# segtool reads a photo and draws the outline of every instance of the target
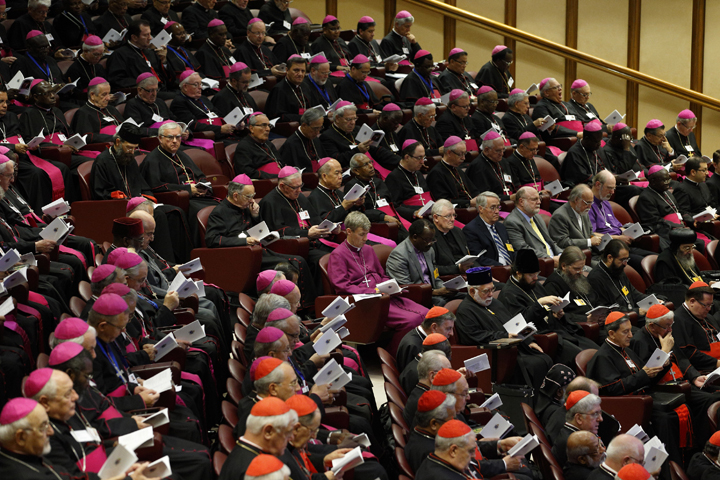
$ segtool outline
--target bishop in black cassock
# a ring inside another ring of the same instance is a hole
[[[242,8],[237,5],[236,0],[226,3],[218,12],[219,18],[224,21],[228,29],[229,34],[234,38],[241,37],[246,35],[248,22],[253,18],[253,15],[249,8]]]
[[[166,77],[168,81],[170,89],[174,90],[178,88],[179,76],[186,70],[200,71],[201,63],[192,52],[185,48],[184,44],[188,38],[185,33],[183,26],[177,23],[167,23],[171,26],[166,30],[173,35],[167,46],[166,66]]]
[[[413,154],[409,154],[404,156],[399,166],[386,177],[385,182],[391,194],[394,207],[399,214],[410,223],[416,219],[415,212],[430,199],[430,193],[424,176],[419,171],[419,167],[415,170],[411,160],[405,160]]]
[[[56,16],[53,22],[53,26],[57,33],[60,42],[67,48],[78,48],[88,36],[96,34],[96,28],[92,21],[91,16],[84,12],[82,5],[68,3],[68,7],[60,15]]]
[[[141,73],[149,72],[156,76],[160,83],[160,90],[167,91],[167,82],[161,61],[153,50],[147,46],[138,44],[133,42],[133,38],[138,38],[133,35],[126,43],[116,49],[108,60],[106,69],[108,77],[112,84],[113,88],[131,88],[135,87],[137,78]]]
[[[272,142],[268,141],[269,130],[264,127],[249,125],[250,134],[243,138],[237,145],[233,158],[233,164],[235,173],[243,173],[254,179],[267,178],[276,178],[281,168],[285,166],[280,159],[280,155]],[[259,124],[266,124],[268,121],[266,115],[258,115],[253,118]]]
[[[467,53],[459,48],[453,48],[450,52],[448,57],[447,66],[438,77],[438,81],[443,95],[448,93],[455,89],[468,93],[469,96],[474,97],[478,87],[471,75],[465,71],[467,62]]]
[[[426,156],[434,156],[441,155],[440,150],[444,142],[442,138],[435,128],[431,126],[432,118],[428,115],[433,115],[437,109],[433,109],[427,114],[416,114],[414,118],[404,125],[398,133],[398,140],[401,145],[407,140],[411,139],[419,141],[424,147]],[[425,98],[417,100],[416,105],[430,105],[430,100]]]
[[[309,66],[310,69],[301,86],[311,106],[321,105],[326,109],[339,98],[337,93],[331,81],[329,81],[327,74],[322,76],[319,72],[320,65],[322,65],[321,60],[319,55],[313,59]]]
[[[480,85],[484,85],[492,87],[498,94],[498,98],[507,98],[514,84],[514,80],[509,70],[509,67],[513,60],[513,51],[503,45],[499,45],[493,48],[491,60],[482,66],[475,79],[476,83]]]
[[[420,44],[416,42],[411,42],[411,40],[407,38],[406,34],[402,34],[398,33],[397,29],[406,30],[409,34],[409,29],[406,24],[400,26],[396,23],[393,28],[381,41],[380,46],[383,57],[386,58],[392,55],[406,55],[407,59],[412,59],[414,56],[421,48]]]
[[[352,59],[351,54],[346,42],[341,38],[339,38],[339,21],[334,17],[329,15],[325,20],[334,19],[327,23],[323,23],[323,32],[311,45],[311,53],[314,55],[320,53],[329,61],[331,71],[347,71]],[[338,28],[338,30],[332,30],[332,28]]]
[[[193,33],[193,38],[198,40],[208,38],[208,25],[211,20],[218,18],[218,12],[212,8],[206,8],[198,2],[193,2],[182,11],[182,23],[186,30]]]
[[[197,98],[190,97],[181,91],[174,98],[170,106],[170,110],[177,120],[188,125],[188,129],[193,132],[208,131],[214,132],[216,140],[224,139],[228,137],[223,131],[224,125],[217,124],[220,119],[214,110],[213,105],[209,99],[201,95]]]
[[[517,180],[513,178],[513,172],[508,159],[504,158],[502,153],[491,151],[496,148],[502,148],[502,140],[496,140],[493,146],[480,152],[480,155],[472,161],[465,172],[480,192],[490,191],[498,195],[501,201],[509,200],[511,195],[515,192]],[[499,159],[499,161],[491,160],[486,154],[486,150],[489,155]]]
[[[577,185],[582,183],[591,184],[594,176],[605,168],[602,158],[597,151],[600,146],[602,138],[602,125],[598,122],[593,122],[587,124],[583,133],[583,138],[568,149],[565,159],[561,166],[561,178],[570,184]]]
[[[369,29],[368,25],[375,26],[375,22],[372,22],[372,24],[359,22],[356,36],[351,39],[347,44],[353,58],[360,54],[365,55],[370,61],[372,68],[382,67],[386,66],[382,61],[384,58],[379,44],[377,40],[371,39],[368,43],[367,38],[361,37],[360,32]],[[363,24],[367,28],[360,28]],[[366,20],[371,18],[369,17],[365,17]]]
[[[249,69],[243,68],[244,64],[240,62],[236,62],[231,69],[231,75],[226,86],[211,98],[215,111],[220,117],[224,117],[237,107],[244,113],[247,114],[257,111],[258,107],[254,99],[247,91],[247,86],[249,82],[250,73]],[[247,72],[239,74],[235,79],[235,73],[245,69]]]
[[[29,32],[33,30],[37,30],[48,36],[47,38],[50,43],[51,52],[63,47],[58,36],[56,31],[51,23],[46,19],[41,22],[37,22],[31,17],[29,13],[26,13],[17,18],[10,27],[7,33],[7,38],[11,47],[16,50],[21,51],[27,49],[26,41],[26,37]]]
[[[360,198],[354,202],[346,201],[343,200],[343,192],[338,190],[342,183],[342,166],[335,160],[331,159],[320,163],[320,169],[318,170],[319,182],[318,186],[309,194],[309,200],[322,220],[329,220],[335,223],[343,222],[345,218],[350,211],[357,210],[362,211],[363,208],[364,198]]]
[[[71,126],[74,131],[79,132],[88,133],[87,143],[98,142],[111,142],[116,129],[121,125],[124,119],[121,113],[113,106],[108,104],[108,98],[101,99],[97,96],[89,95],[88,101],[82,106],[78,110],[73,117]],[[100,131],[108,127],[112,127],[103,132]],[[109,84],[106,85],[109,93]]]
[[[107,33],[112,29],[114,29],[119,33],[128,28],[128,27],[132,22],[132,17],[126,13],[127,9],[127,5],[125,3],[117,2],[112,2],[107,11],[94,20],[95,27],[100,38],[104,38]]]
[[[286,61],[292,55],[299,55],[307,59],[311,56],[309,40],[310,33],[309,22],[303,17],[299,17],[292,23],[292,29],[285,35],[277,41],[273,49],[273,53],[278,61],[282,63]]]
[[[644,136],[635,142],[635,151],[641,164],[648,168],[654,165],[665,165],[679,155],[686,152],[671,151],[672,153],[667,149],[672,148],[665,137],[659,138],[655,133],[663,130],[663,124],[658,120],[651,120],[646,126]]]
[[[102,46],[102,40],[98,37],[94,36],[86,40],[86,45],[96,45],[95,49],[85,52],[81,52],[73,61],[65,73],[62,81],[73,82],[77,80],[77,85],[72,93],[74,98],[81,104],[85,102],[87,89],[89,81],[96,77],[106,78],[106,74],[105,67],[99,62],[102,58],[104,48],[98,48]]]
[[[208,77],[218,80],[223,80],[227,79],[231,66],[235,63],[235,59],[232,53],[224,44],[225,34],[216,33],[210,37],[206,39],[204,44],[195,52],[195,56],[199,65],[199,71]],[[221,32],[227,28],[215,27],[211,30]],[[217,44],[213,40],[218,42]]]
[[[448,107],[448,110],[435,122],[435,129],[444,140],[452,136],[456,136],[466,141],[471,140],[475,141],[473,146],[472,144],[466,149],[478,151],[480,149],[479,140],[482,133],[475,126],[468,113],[469,109],[460,107],[454,104]],[[471,103],[466,98],[467,106]]]
[[[697,124],[697,119],[695,114],[690,110],[685,110],[679,112],[676,125],[666,131],[666,137],[669,144],[678,156],[682,154],[688,157],[695,156],[703,156],[698,146],[693,130]],[[680,133],[680,129],[687,133]]]
[[[263,4],[259,11],[258,17],[265,23],[268,24],[272,23],[268,33],[269,35],[286,34],[291,29],[293,20],[287,4],[284,3],[280,0],[271,0]],[[282,4],[284,9],[281,9],[278,4]]]
[[[265,110],[269,118],[280,118],[279,122],[299,122],[302,114],[312,106],[305,95],[300,85],[304,76],[304,61],[299,63],[288,63],[288,75],[274,86],[267,99]],[[303,70],[300,75],[293,70]]]
[[[321,159],[327,157],[325,150],[321,142],[317,131],[313,129],[316,125],[322,126],[324,118],[320,118],[310,125],[302,124],[299,129],[294,132],[281,147],[279,152],[281,161],[285,165],[290,165],[300,169],[306,169],[307,172],[316,172],[319,167],[318,162]]]
[[[660,236],[661,249],[669,248],[670,243],[670,230],[684,227],[684,223],[693,224],[692,216],[681,211],[673,194],[669,191],[670,181],[669,173],[663,168],[653,167],[653,172],[647,176],[650,183],[648,188],[644,188],[636,203],[636,210],[644,229],[649,229]]]
[[[150,90],[157,89],[157,81],[149,74],[143,74],[148,76],[141,82],[142,86],[138,88],[138,94],[126,101],[124,112],[124,119],[132,118],[138,125],[144,137],[152,137],[157,136],[158,128],[150,128],[153,124],[169,120],[175,120],[174,116],[167,105],[163,100],[157,98],[157,93],[147,92],[143,88]]]
[[[241,61],[250,67],[252,71],[260,76],[266,76],[274,74],[271,70],[278,62],[270,49],[262,43],[256,44],[251,42],[251,38],[255,41],[254,37],[248,36],[246,40],[240,44],[234,54],[237,60]],[[264,27],[260,27],[254,26],[256,22],[252,24],[251,28],[259,30]]]
[[[381,108],[380,102],[377,98],[365,79],[370,71],[370,63],[367,57],[363,55],[358,55],[352,61],[350,72],[341,79],[336,88],[338,97],[355,104],[359,113],[370,113]]]
[[[434,199],[447,199],[461,208],[470,207],[476,197],[480,192],[464,171],[458,167],[463,163],[465,155],[465,149],[455,145],[459,144],[463,141],[458,136],[451,136],[446,141],[444,145],[446,149],[443,159],[439,162],[431,169],[426,178],[428,186]],[[450,148],[454,146],[463,153],[457,153]]]
[[[398,97],[400,101],[405,103],[408,107],[420,98],[439,99],[441,90],[438,81],[431,73],[434,67],[433,58],[431,54],[424,50],[419,50],[413,60],[415,67],[407,76],[403,81],[400,87]]]
[[[355,139],[361,127],[354,127],[351,131],[347,131],[339,126],[337,119],[334,123],[320,135],[321,142],[327,155],[339,161],[344,168],[348,168],[350,160],[355,153],[363,153],[369,152],[369,156],[376,161],[382,166],[388,169],[392,169],[399,162],[398,157],[386,148],[382,147],[371,147],[365,152],[357,148],[358,143]]]
[[[142,13],[141,17],[150,23],[151,32],[153,36],[157,36],[166,26],[170,22],[180,22],[178,15],[174,10],[170,9],[170,5],[159,4],[160,10],[156,7],[159,5],[152,1],[152,5]]]

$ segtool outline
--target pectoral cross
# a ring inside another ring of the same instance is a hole
[[[510,195],[510,190],[507,186],[507,184],[505,184],[503,190],[504,194],[506,195]]]
[[[365,274],[364,277],[363,284],[364,282],[366,286],[369,287],[369,280]]]

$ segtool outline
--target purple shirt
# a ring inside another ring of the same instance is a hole
[[[416,254],[422,270],[423,276],[423,281],[428,284],[433,285],[426,260],[423,252],[421,252],[415,249]]]
[[[612,213],[612,208],[609,202],[601,200],[594,196],[593,204],[589,212],[589,216],[592,226],[594,232],[602,234],[618,235],[622,235],[622,225]]]

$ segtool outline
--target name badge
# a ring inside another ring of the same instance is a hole
[[[69,431],[75,440],[79,443],[97,442],[101,442],[101,439],[96,429],[90,427],[84,430],[75,430]]]
[[[419,186],[414,186],[416,187],[413,187],[416,194],[421,195],[425,192],[424,191],[423,188]]]
[[[54,39],[53,35],[48,33],[49,34],[45,34],[45,35],[49,42],[52,42]]]
[[[576,119],[574,115],[565,115],[565,120],[568,121],[575,121]]]
[[[287,29],[288,30],[290,30],[292,26],[289,22],[285,21],[283,21],[283,27]]]
[[[442,99],[440,98],[433,98],[431,99],[433,103],[440,104],[442,101]]]
[[[508,79],[507,83],[509,87],[512,87],[514,84],[514,80],[512,77]]]
[[[472,88],[473,90],[477,90],[478,88],[477,84],[473,82],[469,82],[469,84]]]
[[[304,385],[302,388],[302,392],[303,394],[307,394],[309,392],[309,388],[308,385]]]
[[[207,115],[209,119],[213,119],[218,118],[217,114],[216,114],[213,112],[208,112]]]
[[[586,304],[583,299],[575,299],[574,302],[579,306],[585,306]]]
[[[61,141],[65,142],[67,139],[65,135],[60,133],[58,133],[58,137]]]
[[[0,38],[0,44],[3,44],[2,38]]]
[[[402,47],[403,54],[409,54],[409,49],[406,47]]]
[[[253,113],[255,111],[251,108],[247,107],[242,109],[245,115],[249,115]]]
[[[310,59],[311,58],[311,54],[309,53],[301,53],[301,57],[306,59]]]
[[[116,120],[111,116],[105,116],[104,115],[103,120],[109,122],[113,122]]]
[[[506,243],[506,248],[508,252],[514,252],[514,250],[512,244],[508,243]]]
[[[437,279],[439,276],[439,272],[437,268],[435,270],[434,268],[433,274],[435,279]]]
[[[388,202],[386,199],[380,198],[377,201],[377,206],[380,207],[384,207],[389,206]]]
[[[719,334],[718,332],[717,337],[720,342],[720,333]]]
[[[676,213],[678,219],[681,223],[683,220],[682,215],[680,213]]]
[[[303,220],[309,220],[310,217],[308,212],[305,210],[303,210],[299,212],[300,219]]]
[[[701,277],[700,276],[696,276],[694,277],[693,278],[693,282],[699,282],[703,281]]]
[[[492,127],[496,132],[501,133],[501,127],[496,123],[492,123]]]
[[[152,120],[155,122],[162,122],[165,120],[161,116],[157,114],[153,114],[152,116]]]
[[[131,383],[139,384],[139,383],[136,377],[133,373],[129,373],[128,377],[128,381]]]
[[[242,239],[247,238],[247,234],[244,232],[240,232],[242,233],[238,234],[238,238]]]
[[[230,56],[229,59],[228,59],[231,64],[235,64],[236,62],[236,61],[233,56]]]
[[[629,295],[629,289],[625,286],[624,285],[621,291],[622,291],[622,292],[625,296]]]
[[[587,112],[586,115],[589,118],[597,118],[595,114],[591,112]]]
[[[149,68],[152,68],[151,62],[148,60],[146,60],[146,63]]]
[[[393,152],[397,152],[399,151],[398,147],[394,144],[390,144],[390,148]]]
[[[162,16],[160,20],[163,25],[164,25],[168,23],[168,19],[167,19],[163,17]]]
[[[375,55],[375,58],[377,63],[381,63],[382,61],[382,57],[379,55]]]
[[[627,359],[625,360],[627,364],[630,368],[635,369],[637,368],[633,361],[629,359]]]
[[[692,146],[690,145],[686,145],[685,148],[688,152],[693,152],[694,150]]]
[[[504,181],[510,183],[512,183],[511,175],[509,174],[503,174]]]

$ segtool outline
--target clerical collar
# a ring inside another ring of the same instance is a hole
[[[421,429],[420,427],[416,426],[414,429],[415,432],[425,438],[435,441],[435,437],[431,436],[427,431]]]
[[[424,339],[428,335],[420,325],[417,327],[416,328],[422,339]]]
[[[613,478],[616,474],[617,476],[617,471],[608,466],[606,462],[603,462],[600,466],[599,468],[604,470],[608,473],[610,473]]]
[[[256,448],[261,451],[264,451],[264,449],[260,446],[253,442],[249,440],[248,440],[244,435],[240,437],[239,441],[240,441]]]
[[[141,48],[132,43],[129,39],[128,41],[128,45],[134,48],[139,51],[145,50]]]
[[[696,182],[692,180],[688,177],[685,177],[684,181],[687,181],[695,185],[699,185],[699,182]]]
[[[572,424],[568,422],[565,422],[564,426],[570,430],[574,432],[577,431],[579,431],[579,428]]]
[[[612,347],[616,348],[617,349],[624,350],[624,348],[618,345],[612,341],[608,338],[606,338],[606,342]]]
[[[354,251],[357,253],[359,253],[362,249],[362,247],[357,247],[351,244],[350,242],[346,241],[346,244],[348,248],[352,251]]]
[[[334,192],[335,190],[329,188],[323,185],[321,184],[323,183],[318,183],[318,187],[322,188],[322,189],[327,191],[328,192]]]

